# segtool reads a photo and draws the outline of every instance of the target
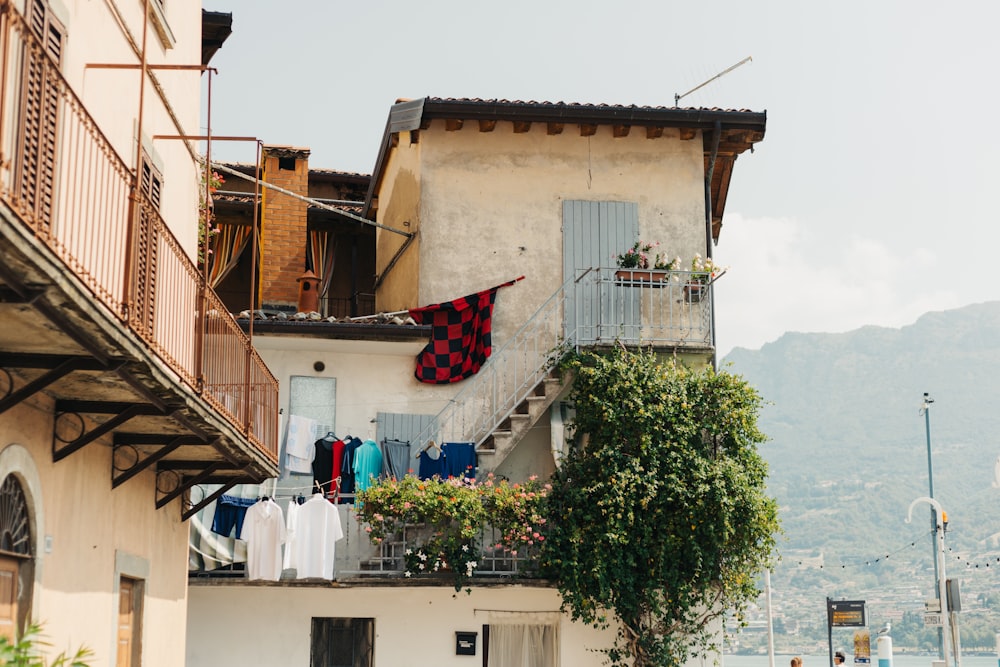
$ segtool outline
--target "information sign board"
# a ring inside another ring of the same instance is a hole
[[[828,599],[828,618],[831,627],[866,627],[865,601],[845,601],[847,600],[834,601]]]

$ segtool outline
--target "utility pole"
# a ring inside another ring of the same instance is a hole
[[[937,555],[938,551],[937,540],[938,523],[937,518],[937,512],[933,503],[931,503],[930,515],[931,519],[931,540],[935,579],[935,595],[939,604],[939,609],[942,614],[948,614],[945,608],[946,602],[940,594],[940,575]],[[925,419],[925,427],[929,486],[929,498],[934,500],[933,474],[929,414],[930,406],[935,400],[930,398],[928,392],[924,392],[921,411]],[[944,628],[938,627],[938,638],[939,658],[947,660],[944,651]]]

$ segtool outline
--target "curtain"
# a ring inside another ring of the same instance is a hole
[[[326,296],[333,276],[336,243],[334,233],[325,231],[311,230],[308,234],[306,265],[320,280],[318,288],[318,293],[321,298]]]
[[[519,613],[513,614],[491,613],[488,658],[488,667],[557,667],[560,663],[558,614],[544,613]]]
[[[239,259],[252,235],[252,226],[240,225],[221,224],[217,235],[212,239],[211,250],[209,257],[209,283],[212,288],[216,288],[238,263]]]

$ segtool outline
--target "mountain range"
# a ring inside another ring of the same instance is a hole
[[[759,423],[771,439],[760,448],[770,468],[768,489],[779,500],[783,532],[779,539],[780,563],[774,573],[774,586],[790,599],[814,600],[824,621],[823,597],[878,600],[871,613],[880,611],[888,618],[923,609],[923,600],[934,595],[930,504],[917,502],[909,524],[906,520],[912,502],[929,494],[928,437],[933,478],[933,495],[948,515],[946,565],[948,576],[962,578],[962,599],[979,599],[1000,594],[1000,577],[990,576],[1000,568],[1000,489],[995,488],[994,470],[1000,450],[1000,302],[989,302],[924,315],[911,325],[897,329],[868,326],[844,334],[789,333],[757,350],[735,349],[724,359],[723,368],[743,376],[765,399]],[[924,391],[932,401],[924,412]]]

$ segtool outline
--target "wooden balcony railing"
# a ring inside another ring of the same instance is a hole
[[[273,461],[277,461],[277,381],[175,238],[155,207],[156,192],[137,192],[132,168],[121,158],[62,75],[56,60],[8,0],[0,0],[0,198],[40,242],[50,249],[112,315],[136,335],[191,389],[199,394]],[[192,209],[190,223],[195,226],[197,212]]]

